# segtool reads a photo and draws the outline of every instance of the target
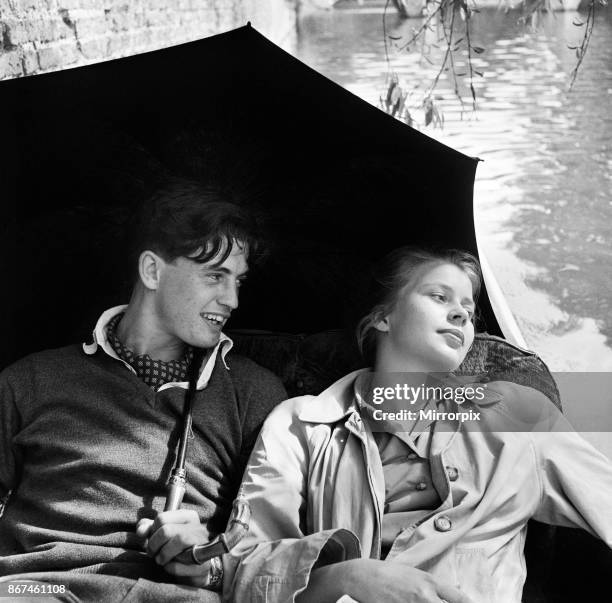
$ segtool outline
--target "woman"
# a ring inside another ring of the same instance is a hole
[[[357,601],[519,603],[526,572],[523,551],[527,521],[532,517],[549,523],[581,527],[612,544],[612,470],[607,459],[574,433],[551,402],[536,390],[506,382],[461,382],[452,376],[469,350],[474,337],[473,317],[481,278],[478,264],[470,254],[456,251],[434,252],[403,248],[388,256],[379,273],[380,298],[359,326],[359,341],[374,354],[374,371],[358,371],[343,378],[318,396],[298,397],[284,402],[268,416],[250,460],[240,492],[253,511],[249,534],[229,560],[224,593],[237,601],[336,601],[344,595]]]

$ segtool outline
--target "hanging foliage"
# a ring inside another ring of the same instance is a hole
[[[484,77],[483,71],[478,68],[478,55],[485,53],[486,49],[473,43],[472,16],[480,12],[476,0],[468,4],[467,0],[425,0],[422,21],[405,36],[389,35],[387,28],[387,18],[392,0],[386,0],[382,21],[385,53],[388,69],[387,88],[385,93],[380,99],[380,107],[391,115],[411,125],[417,124],[409,108],[422,110],[425,126],[443,127],[444,119],[438,102],[442,97],[435,95],[442,76],[446,75],[451,84],[454,95],[463,108],[467,107],[465,98],[474,112],[477,108],[476,78]],[[391,47],[400,52],[419,52],[423,60],[437,68],[425,91],[416,101],[402,86],[398,76],[393,70],[390,54]],[[580,44],[567,47],[575,52],[576,63],[570,75],[570,91],[575,82],[581,65],[587,51],[593,28],[597,6],[605,6],[608,0],[588,0],[587,15],[584,21],[576,19],[573,24],[579,28],[584,28]],[[521,21],[526,26],[537,28],[542,13],[552,10],[552,0],[527,0],[523,3]],[[414,10],[414,6],[408,7],[406,0],[393,0],[396,9],[405,14],[407,10]]]

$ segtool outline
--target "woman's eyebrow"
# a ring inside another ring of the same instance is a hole
[[[439,282],[426,282],[421,285],[422,288],[433,287],[438,287],[442,288],[445,292],[454,292],[453,288],[443,283]]]
[[[444,283],[440,282],[426,282],[421,285],[422,288],[433,287],[438,287],[444,290],[445,293],[454,293],[454,289],[450,286]],[[475,307],[475,303],[472,297],[464,297],[461,301],[462,304],[467,304]]]

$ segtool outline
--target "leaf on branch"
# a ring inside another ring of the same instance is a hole
[[[472,45],[472,49],[476,54],[480,54],[483,53],[485,49],[481,47],[473,46]]]
[[[423,102],[423,107],[425,111],[425,126],[432,124],[434,128],[435,126],[442,127],[443,123],[443,119],[441,114],[436,105],[431,97],[427,97]]]
[[[391,40],[401,40],[402,38],[402,36],[396,36],[388,35],[387,37]]]
[[[431,122],[433,118],[433,108],[430,103],[426,109],[425,118],[425,125],[428,126]]]
[[[467,73],[465,72],[458,72],[460,73],[456,73],[454,74],[458,77],[463,77],[467,75]]]
[[[481,77],[484,77],[483,73],[477,70],[475,70],[472,72]]]
[[[397,104],[397,112],[398,116],[401,116],[405,108],[405,104],[407,97],[407,93],[402,93],[402,94]]]
[[[395,86],[392,92],[391,91],[390,104],[395,105],[401,97],[403,92],[400,86]]]
[[[398,99],[402,94],[402,90],[399,84],[399,80],[397,74],[393,73],[391,78],[389,84],[387,91],[385,104],[387,113],[391,113],[392,107],[396,104]]]
[[[579,27],[583,26],[585,23],[576,19],[575,18],[572,22],[573,25]]]
[[[567,48],[571,50],[575,50],[579,47],[577,46],[569,46],[568,44]]]

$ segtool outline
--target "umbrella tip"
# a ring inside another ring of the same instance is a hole
[[[246,27],[252,28],[251,27],[251,23],[249,20],[246,25]]]

